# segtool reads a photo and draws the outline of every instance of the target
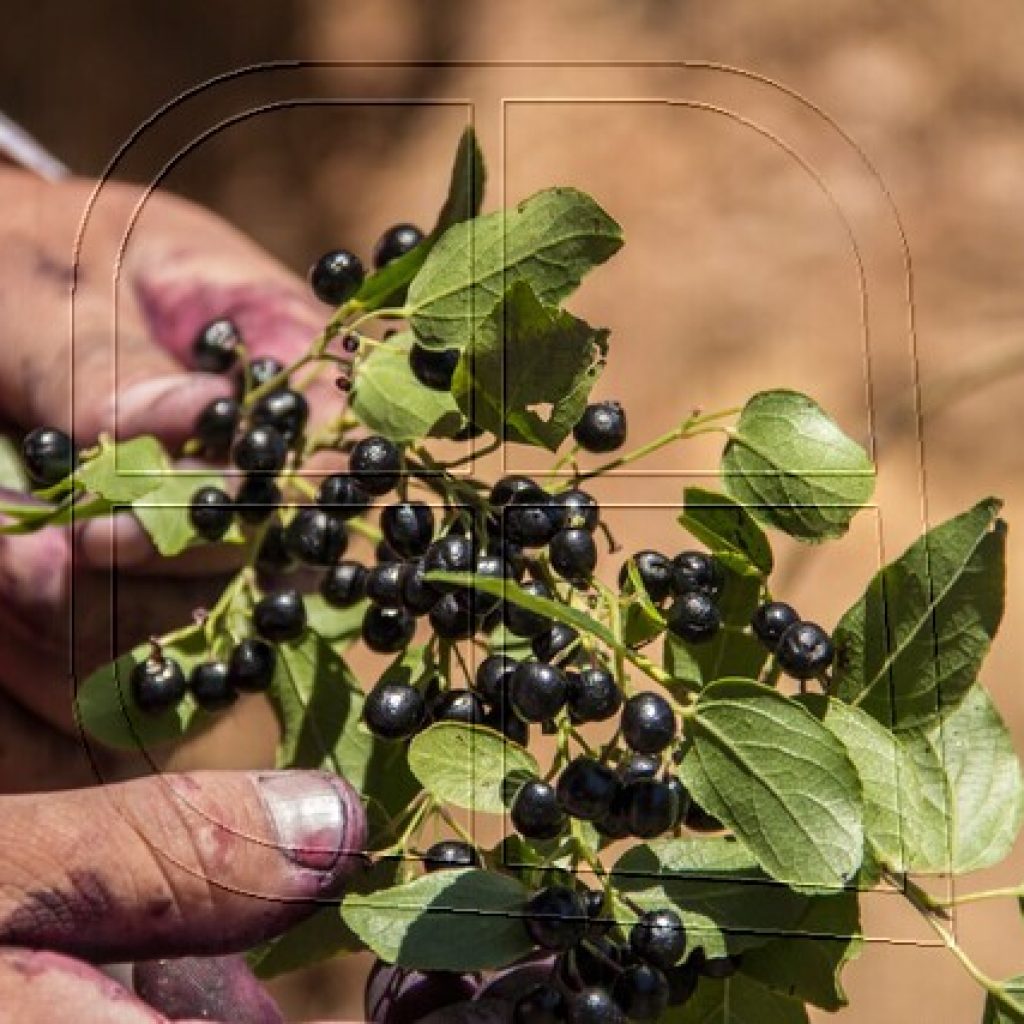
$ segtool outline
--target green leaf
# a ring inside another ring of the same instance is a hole
[[[737,974],[723,981],[701,978],[695,995],[680,1007],[671,1008],[659,1019],[665,1024],[808,1024],[809,1020],[805,1007],[800,1003],[774,992],[742,974]]]
[[[481,205],[485,181],[485,172],[483,158],[473,128],[467,128],[460,138],[452,171],[448,194],[435,226],[428,236],[414,249],[367,277],[354,297],[353,305],[364,312],[403,303],[409,283],[413,280],[437,241],[450,226],[477,216]]]
[[[216,474],[186,474],[169,471],[157,481],[157,486],[132,502],[132,509],[162,556],[169,557],[179,554],[199,538],[190,520],[189,507],[193,496],[198,489],[208,486],[224,487],[224,478]],[[220,543],[243,543],[245,538],[237,524],[233,524]]]
[[[597,357],[607,332],[598,331],[564,311],[542,304],[526,280],[515,281],[482,324],[458,363],[452,383],[452,395],[465,417],[504,441],[534,445],[556,451],[581,416],[601,366]]]
[[[275,673],[270,694],[282,723],[282,736],[278,750],[278,766],[282,768],[312,768],[329,770],[346,778],[365,798],[375,800],[390,813],[404,808],[418,788],[408,769],[403,744],[388,743],[374,737],[361,723],[364,697],[346,663],[325,640],[310,629],[300,640],[278,646]]]
[[[409,351],[414,339],[409,332],[402,332],[373,350],[357,371],[351,398],[351,407],[363,424],[372,431],[399,443],[430,437],[451,437],[462,425],[464,420],[450,392],[424,387],[414,374],[409,363]]]
[[[75,700],[76,714],[79,724],[92,738],[109,747],[136,751],[179,739],[204,724],[209,724],[212,718],[197,708],[189,694],[174,708],[158,716],[145,714],[136,708],[131,692],[130,679],[132,670],[151,655],[151,644],[144,643],[94,672],[78,687]],[[193,666],[208,657],[208,646],[202,627],[190,626],[166,638],[162,645],[163,653],[178,662],[187,678]]]
[[[760,577],[739,574],[726,564],[724,568],[724,587],[718,602],[723,626],[707,643],[689,644],[670,632],[665,633],[664,666],[674,679],[702,687],[719,678],[757,678],[768,657],[768,651],[749,631],[749,623],[761,597]]]
[[[836,657],[832,693],[860,707],[887,726],[900,730],[932,722],[944,708],[957,703],[974,682],[1000,622],[1003,610],[1005,563],[1005,525],[997,518],[1001,503],[991,498],[928,532],[874,577],[863,597],[844,614],[834,634]]]
[[[1013,1008],[996,999],[992,993],[987,994],[982,1024],[1018,1024],[1024,1020],[1024,975],[1020,975],[1002,982],[1003,990]]]
[[[18,445],[8,435],[0,435],[0,488],[13,491],[26,492],[30,489],[30,481],[23,462]]]
[[[166,453],[157,439],[149,436],[142,436],[116,444],[103,441],[97,455],[82,464],[75,474],[76,481],[87,491],[115,504],[128,504],[160,487],[170,470]]]
[[[519,279],[528,283],[542,303],[556,304],[574,290],[586,272],[608,259],[622,246],[621,228],[588,196],[572,188],[553,188],[537,193],[514,208],[479,217],[451,227],[439,241],[410,286],[407,301],[411,325],[419,341],[428,347],[464,348],[512,284]]]
[[[345,924],[384,961],[422,970],[472,971],[502,967],[534,949],[520,916],[529,892],[511,877],[488,871],[468,869],[428,873],[409,883],[365,895],[347,895],[340,910]]]
[[[687,934],[687,953],[700,946],[710,958],[745,951],[769,941],[775,934],[793,927],[805,912],[807,898],[789,888],[771,881],[759,868],[755,859],[740,843],[725,837],[662,839],[629,849],[616,863],[612,871],[616,888],[644,910],[656,910],[672,905],[681,915]]]
[[[1024,788],[1022,784],[1020,763],[1008,730],[988,693],[982,687],[974,687],[957,708],[951,709],[929,728],[901,734],[909,753],[921,759],[934,759],[944,779],[948,792],[948,843],[943,845],[939,858],[913,867],[945,873],[961,874],[992,866],[1002,861],[1011,852],[1024,819]]]
[[[304,600],[309,628],[333,645],[343,644],[353,640],[360,635],[362,623],[368,604],[365,600],[346,608],[338,608],[329,604],[318,594],[306,595]]]
[[[637,648],[649,642],[661,634],[665,629],[665,621],[661,612],[651,599],[644,585],[634,559],[630,558],[625,564],[627,575],[627,585],[623,591],[631,595],[632,599],[625,609],[622,619],[622,637],[625,644],[630,647]]]
[[[748,680],[714,682],[700,693],[693,716],[684,720],[688,744],[678,775],[699,805],[726,824],[747,847],[771,878],[809,890],[826,891],[841,887],[861,866],[863,851],[863,806],[859,778],[841,743],[805,708],[772,689]]]
[[[910,750],[892,733],[864,712],[842,702],[817,695],[806,695],[797,699],[839,739],[857,770],[863,790],[865,836],[871,853],[878,862],[896,873],[930,869],[945,862],[948,839],[948,828],[946,786],[939,758],[927,744],[919,750]]]
[[[836,895],[812,899],[791,935],[781,936],[743,956],[740,966],[742,972],[781,994],[835,1012],[850,1002],[842,985],[841,975],[844,967],[861,953],[864,942],[861,932],[858,896],[856,892],[845,891]]]
[[[727,490],[759,520],[805,542],[838,538],[845,534],[855,513],[870,500],[874,489],[874,467],[863,448],[844,434],[812,398],[792,391],[783,390],[758,393],[747,403],[724,451],[721,470]]]
[[[699,487],[687,487],[684,492],[684,510],[678,520],[681,526],[712,551],[719,560],[739,574],[755,570],[767,576],[773,569],[773,555],[766,535],[746,508],[726,495]]]
[[[409,745],[409,766],[420,784],[437,799],[459,807],[500,814],[506,809],[511,795],[519,785],[538,774],[538,764],[529,752],[491,729],[454,722],[441,722],[418,734]]]

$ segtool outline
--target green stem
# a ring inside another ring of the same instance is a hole
[[[957,895],[947,898],[929,896],[929,899],[934,906],[941,908],[946,908],[995,899],[1009,898],[1014,899],[1024,899],[1024,885],[978,891]]]

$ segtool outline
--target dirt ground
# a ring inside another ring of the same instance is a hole
[[[634,441],[659,434],[692,407],[729,407],[765,387],[790,386],[812,394],[874,452],[881,468],[877,508],[861,515],[846,541],[822,550],[783,545],[775,591],[824,623],[834,623],[881,561],[896,555],[922,529],[992,493],[1003,496],[1011,528],[1007,615],[984,677],[1024,749],[1024,696],[1017,675],[1024,656],[1024,555],[1012,528],[1024,506],[1024,448],[1017,439],[1024,366],[1024,134],[1023,8],[1012,0],[891,2],[637,2],[278,4],[257,11],[239,3],[143,5],[108,0],[81,6],[40,0],[19,7],[18,26],[0,40],[0,102],[83,173],[98,174],[123,138],[161,103],[214,73],[283,57],[325,61],[426,61],[425,66],[318,66],[255,72],[190,99],[131,150],[117,173],[148,181],[178,141],[239,110],[288,100],[288,105],[237,124],[187,154],[163,183],[209,204],[247,229],[299,272],[319,250],[337,241],[367,253],[381,227],[401,218],[430,224],[458,130],[471,114],[490,158],[489,208],[557,182],[591,191],[624,225],[627,244],[618,258],[590,278],[570,306],[587,320],[612,327],[612,355],[600,391],[625,403]],[[889,896],[866,900],[867,952],[847,972],[851,1007],[835,1016],[844,1023],[979,1020],[981,997],[968,977]],[[671,542],[682,486],[714,470],[715,442],[678,446],[638,473],[603,485],[619,538],[627,548]],[[277,983],[276,992],[295,1015],[361,1019],[360,967],[329,965]],[[1017,973],[1024,965],[1024,942],[1016,907],[965,910],[956,921],[958,937],[993,977]],[[268,717],[232,720],[174,763],[253,763],[267,750]],[[967,882],[973,888],[1021,881],[1024,850],[1009,863]],[[509,466],[540,468],[532,455],[518,453]]]

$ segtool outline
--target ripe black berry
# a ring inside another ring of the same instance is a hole
[[[464,534],[450,533],[431,543],[424,556],[424,572],[472,573],[475,567],[476,557],[472,540]],[[446,592],[456,589],[455,585],[444,582],[435,582],[431,584],[439,591]]]
[[[565,704],[567,693],[567,683],[564,675],[557,667],[539,662],[520,662],[512,675],[510,687],[510,697],[513,708],[525,722],[543,722],[554,718]]]
[[[503,554],[497,554],[484,553],[477,556],[475,567],[475,574],[486,579],[497,580],[510,580],[514,578],[514,570]],[[493,610],[500,604],[500,597],[492,594],[486,593],[479,589],[473,589],[472,598],[475,614],[485,614]]]
[[[380,524],[385,540],[395,552],[405,558],[411,558],[424,554],[432,539],[434,530],[434,516],[430,506],[421,501],[407,501],[389,505],[381,510]]]
[[[504,507],[515,495],[525,491],[533,493],[544,493],[532,479],[524,476],[511,475],[499,479],[492,487],[488,500],[490,504],[496,508]]]
[[[232,397],[222,397],[213,400],[200,412],[195,424],[195,433],[207,455],[213,457],[226,455],[230,450],[235,431],[239,421],[239,403]]]
[[[720,565],[714,557],[703,552],[685,551],[672,558],[673,588],[679,596],[695,591],[702,591],[714,597],[720,593],[724,582],[724,576]]]
[[[307,618],[302,596],[297,590],[290,589],[270,594],[262,598],[254,608],[253,619],[256,632],[265,639],[273,643],[280,643],[298,638],[305,630]]]
[[[396,682],[379,682],[367,695],[363,710],[363,718],[368,729],[377,736],[390,740],[402,739],[412,735],[420,727],[425,715],[425,703],[422,695],[416,688],[406,683]]]
[[[541,547],[549,543],[557,530],[557,524],[560,514],[549,495],[535,484],[532,488],[523,489],[514,494],[502,510],[502,520],[505,538],[526,548]]]
[[[562,991],[554,984],[545,982],[534,985],[517,1000],[513,1008],[512,1024],[559,1024],[566,1020],[566,1002]]]
[[[424,567],[422,559],[415,559],[408,562],[402,563],[401,592],[402,605],[414,615],[426,615],[437,602],[440,594],[435,585],[426,581],[424,577]]]
[[[613,988],[613,998],[631,1021],[657,1021],[667,1008],[669,992],[668,983],[662,971],[647,964],[641,964],[625,968],[615,981]]]
[[[559,777],[556,788],[559,803],[567,813],[578,819],[592,821],[599,821],[609,812],[613,800],[620,790],[619,780],[611,769],[592,758],[581,756],[569,763]]]
[[[393,226],[383,233],[374,246],[372,259],[375,269],[380,269],[415,248],[425,238],[423,233],[417,226],[407,223],[401,223]]]
[[[670,909],[663,909],[643,913],[630,930],[629,939],[631,950],[647,963],[664,970],[674,966],[682,955],[686,946],[686,932],[682,921],[677,913]]]
[[[666,618],[668,629],[674,634],[687,642],[696,644],[711,641],[721,626],[721,615],[710,594],[697,590],[681,594],[672,605]]]
[[[554,622],[549,630],[532,639],[531,646],[533,652],[538,661],[557,664],[566,661],[570,661],[578,652],[577,643],[579,639],[579,634],[575,629],[563,623]]]
[[[198,370],[214,373],[223,373],[230,369],[237,358],[241,338],[235,324],[230,319],[222,318],[210,322],[203,326],[194,339],[192,348],[194,364]]]
[[[365,580],[365,594],[374,604],[383,608],[397,609],[403,607],[403,581],[404,565],[400,561],[375,564],[367,570]]]
[[[611,911],[605,908],[605,895],[603,891],[598,889],[593,890],[589,889],[582,894],[588,917],[588,939],[598,939],[609,931],[614,923]],[[599,944],[603,949],[613,945],[609,942],[605,945],[606,940],[602,940]]]
[[[554,885],[536,892],[527,903],[525,922],[528,933],[536,945],[548,950],[563,951],[569,949],[582,939],[587,927],[586,911],[581,899],[573,890],[563,886]]]
[[[477,666],[474,682],[475,688],[485,702],[492,705],[498,705],[507,698],[510,678],[516,667],[516,661],[507,655],[495,654],[487,657]]]
[[[441,391],[450,391],[454,373],[460,357],[460,352],[456,349],[428,349],[413,343],[409,353],[409,362],[413,373],[419,382],[430,389]]]
[[[655,838],[673,829],[679,820],[679,799],[676,791],[666,783],[655,779],[646,778],[637,780],[628,784],[626,790],[628,805],[628,820],[631,834],[641,838]]]
[[[320,593],[330,606],[342,608],[354,605],[366,595],[367,571],[363,565],[354,561],[342,561],[330,568],[321,580]]]
[[[568,705],[570,716],[575,723],[603,721],[613,716],[622,706],[622,693],[611,673],[607,669],[600,667],[583,668],[580,672],[570,674],[568,688]]]
[[[283,468],[288,454],[288,446],[283,436],[274,427],[264,425],[253,427],[236,443],[233,454],[235,465],[245,473],[277,473]]]
[[[484,724],[501,733],[508,739],[523,746],[528,745],[529,735],[529,728],[511,709],[508,705],[503,703],[491,709],[485,717]]]
[[[448,869],[455,869],[475,867],[479,865],[479,857],[474,847],[467,843],[453,840],[443,840],[434,844],[423,854],[424,869],[429,872]]]
[[[786,673],[798,679],[809,679],[819,675],[827,669],[834,659],[834,646],[827,632],[814,622],[800,621],[787,628],[780,639],[776,655],[779,664]]]
[[[268,425],[276,428],[290,445],[302,434],[308,420],[309,406],[305,397],[300,392],[284,388],[264,395],[258,399],[251,413],[251,423],[258,425]]]
[[[430,717],[437,722],[446,721],[475,725],[484,723],[485,711],[483,703],[477,694],[469,690],[455,689],[441,692],[430,704]]]
[[[343,248],[323,254],[312,267],[309,274],[312,290],[318,299],[328,305],[339,306],[353,296],[363,283],[365,272],[361,260],[353,253]]]
[[[627,1018],[610,993],[606,988],[598,986],[590,986],[579,991],[570,998],[568,1006],[568,1019],[571,1024],[626,1024]]]
[[[245,478],[235,498],[235,509],[240,518],[248,523],[255,524],[263,522],[281,502],[282,497],[280,489],[270,476],[254,475]]]
[[[206,711],[219,711],[231,705],[237,700],[238,694],[231,682],[228,665],[220,661],[211,661],[198,664],[193,669],[189,678],[189,688],[198,706]]]
[[[446,640],[460,640],[470,638],[476,630],[477,625],[470,597],[466,592],[448,592],[441,595],[428,613],[429,622],[436,635]]]
[[[593,532],[597,528],[600,518],[600,508],[596,500],[587,492],[577,489],[571,489],[554,495],[554,504],[557,509],[557,525],[559,529],[580,528]]]
[[[549,630],[553,622],[547,616],[527,609],[507,599],[503,605],[503,617],[506,628],[514,635],[526,638],[533,638]],[[551,600],[551,592],[543,582],[538,580],[531,580],[524,583],[521,588],[526,594]]]
[[[298,510],[285,529],[284,540],[288,551],[297,559],[307,565],[320,566],[331,566],[341,557],[347,547],[348,539],[347,530],[342,520],[321,507],[306,507]]]
[[[629,807],[628,795],[625,787],[621,787],[616,793],[607,812],[595,822],[595,827],[600,834],[612,839],[622,838],[630,834],[630,829],[628,817]]]
[[[630,560],[636,567],[637,572],[650,599],[655,603],[660,603],[669,595],[672,585],[672,567],[668,557],[654,550],[646,550],[635,553]],[[618,583],[621,589],[626,593],[631,589],[628,562],[621,567]]]
[[[248,638],[241,641],[232,651],[228,664],[229,681],[231,686],[240,691],[247,692],[259,692],[267,689],[272,681],[276,660],[274,648],[260,640],[252,638]]]
[[[151,657],[135,665],[131,673],[130,682],[134,703],[142,712],[152,715],[159,715],[176,706],[185,694],[187,682],[180,666],[173,658]]]
[[[621,719],[621,727],[624,740],[631,750],[641,753],[656,754],[664,750],[676,736],[676,720],[671,707],[665,698],[659,694],[647,691],[634,695],[625,702]]]
[[[526,838],[536,840],[549,840],[559,835],[565,824],[565,815],[558,802],[555,790],[551,785],[538,779],[534,779],[522,786],[516,795],[511,807],[511,820],[516,830]]]
[[[658,755],[650,754],[633,753],[625,764],[621,765],[619,769],[619,776],[624,785],[640,779],[655,778],[661,766],[661,760]]]
[[[592,533],[582,528],[570,528],[558,531],[551,540],[549,548],[549,555],[552,568],[564,579],[575,582],[585,581],[592,574],[597,562],[597,550]]]
[[[751,620],[751,624],[753,632],[765,647],[772,651],[776,650],[783,634],[791,626],[799,621],[799,615],[793,607],[783,602],[768,602],[759,606],[754,613]]]
[[[208,486],[198,489],[193,495],[190,506],[190,521],[197,534],[206,540],[215,541],[223,537],[231,525],[233,514],[233,503],[230,497],[219,487]]]
[[[317,503],[343,520],[347,520],[360,515],[372,505],[373,497],[349,474],[333,474],[322,481],[317,494]]]
[[[621,404],[616,401],[604,401],[587,406],[582,416],[573,429],[574,440],[586,451],[597,453],[604,453],[616,450],[624,444],[627,434],[626,416]]]
[[[285,546],[283,526],[276,522],[272,522],[268,527],[261,542],[257,557],[257,566],[260,571],[273,574],[291,571],[297,565]]]
[[[35,483],[46,486],[54,484],[68,476],[78,466],[78,451],[71,438],[64,432],[55,428],[37,428],[25,436],[22,445],[23,458],[29,475]]]
[[[369,649],[378,653],[396,653],[405,647],[411,639],[415,630],[415,619],[404,609],[382,608],[372,604],[367,610],[362,623],[362,639]]]
[[[673,775],[667,774],[662,784],[674,795],[677,811],[675,819],[670,826],[674,828],[682,823],[687,807],[690,801],[689,794],[679,779]]]
[[[270,356],[263,356],[251,360],[239,375],[236,387],[236,394],[239,398],[244,397],[247,390],[253,391],[279,376],[284,370],[283,364],[275,358]]]
[[[380,496],[390,491],[397,485],[401,470],[401,457],[398,447],[391,441],[379,435],[374,435],[358,441],[351,453],[349,465],[350,472],[362,488],[371,495]]]

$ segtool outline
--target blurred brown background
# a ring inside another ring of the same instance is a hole
[[[600,389],[627,404],[634,441],[655,435],[697,404],[709,409],[740,403],[752,390],[783,385],[808,390],[875,451],[882,467],[878,512],[861,515],[847,540],[829,550],[784,550],[775,590],[828,625],[853,601],[882,556],[892,557],[921,529],[993,492],[1005,496],[1010,524],[1017,522],[1024,494],[1024,447],[1017,440],[1024,360],[1024,132],[1024,9],[1015,0],[891,2],[782,0],[769,6],[725,0],[713,5],[653,0],[540,3],[243,3],[11,0],[0,42],[0,107],[33,131],[80,174],[99,175],[120,145],[159,107],[207,78],[261,61],[423,61],[419,66],[304,67],[244,76],[190,100],[140,138],[115,173],[150,182],[169,157],[214,122],[262,104],[285,104],[231,126],[183,155],[163,182],[239,224],[299,272],[326,246],[339,242],[366,253],[383,226],[407,218],[429,227],[444,185],[453,144],[471,103],[490,162],[489,208],[558,182],[590,190],[624,224],[628,245],[616,261],[590,278],[571,306],[592,321],[613,327],[613,357]],[[980,1018],[980,993],[950,956],[913,942],[926,936],[892,898],[867,900],[864,928],[875,941],[847,974],[852,1007],[837,1016],[848,1022],[971,1021]],[[609,481],[602,491],[625,547],[676,544],[669,505],[679,500],[682,478],[713,469],[717,445],[677,448],[639,477]],[[837,133],[785,95],[740,76],[647,64],[687,59],[736,65],[782,81],[824,107],[863,146],[891,191],[913,252],[918,334],[916,364],[908,337],[905,268],[892,213],[862,162]],[[1024,651],[1020,548],[1011,532],[1008,614],[985,677],[1024,749],[1024,701],[1017,676]],[[965,911],[957,920],[959,938],[991,975],[1002,976],[1024,969],[1024,947],[1016,908],[1011,906]],[[361,968],[328,966],[279,983],[276,990],[295,1015],[361,1018]],[[247,763],[267,756],[269,719],[254,713],[225,723],[215,741],[176,756],[177,763]],[[1024,877],[1018,857],[969,885],[1010,884]],[[869,297],[866,343],[850,230],[858,243]],[[914,413],[914,365],[926,410],[920,445]],[[512,466],[539,466],[532,453],[516,453]],[[494,62],[527,59],[553,65],[503,66]],[[617,66],[571,67],[572,61],[606,61]],[[356,105],[304,101],[362,98]]]

